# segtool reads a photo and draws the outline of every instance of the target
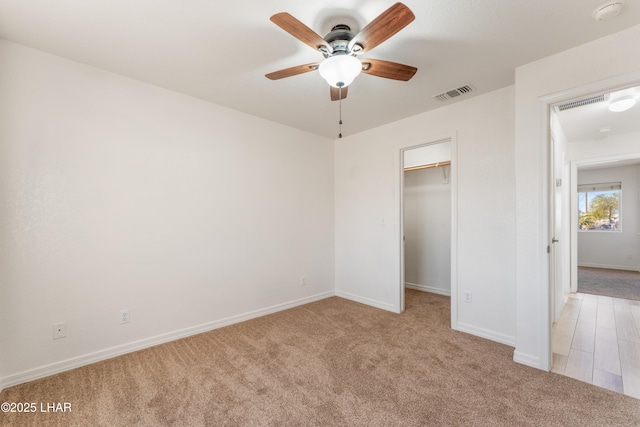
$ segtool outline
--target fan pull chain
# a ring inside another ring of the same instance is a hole
[[[341,106],[342,100],[342,86],[340,86],[339,89],[339,133],[338,138],[342,138],[342,123],[343,125],[342,118],[342,104]]]

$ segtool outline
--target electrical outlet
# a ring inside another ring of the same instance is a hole
[[[66,322],[62,322],[54,324],[53,325],[53,340],[66,337]]]
[[[631,260],[632,259],[632,255],[630,254],[626,254],[626,258],[627,260]]]
[[[306,286],[306,279],[304,275],[300,276],[300,286]]]
[[[472,301],[472,292],[470,291],[465,291],[464,294],[464,301],[468,303],[471,303]]]
[[[120,323],[124,324],[125,323],[129,323],[130,319],[130,314],[129,309],[123,309],[121,310],[120,311]]]

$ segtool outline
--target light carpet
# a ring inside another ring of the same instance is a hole
[[[640,300],[640,272],[634,271],[608,269],[587,267],[578,267],[578,292],[606,296],[631,300]]]
[[[60,413],[0,414],[0,425],[155,426],[553,426],[637,426],[640,419],[640,401],[563,376],[534,369],[513,362],[513,348],[450,329],[450,301],[448,297],[407,290],[405,313],[398,315],[335,297],[126,355],[7,389],[0,396],[0,402],[71,402],[72,412]]]

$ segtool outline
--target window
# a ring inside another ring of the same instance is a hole
[[[621,224],[620,219],[619,209],[621,197],[621,182],[608,183],[588,184],[578,185],[578,222],[580,231],[620,231]]]

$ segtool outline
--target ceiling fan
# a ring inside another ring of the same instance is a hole
[[[357,56],[371,50],[401,30],[414,20],[415,16],[409,8],[398,1],[362,29],[357,35],[351,32],[350,26],[341,24],[334,26],[331,31],[323,38],[287,12],[283,12],[273,15],[270,20],[287,32],[312,48],[321,52],[325,59],[321,61],[292,67],[266,74],[267,78],[276,80],[318,70],[320,74],[330,85],[330,93],[332,102],[346,98],[348,86],[360,72],[375,76],[404,81],[410,80],[417,71],[416,67],[383,60],[369,59],[358,60]]]

